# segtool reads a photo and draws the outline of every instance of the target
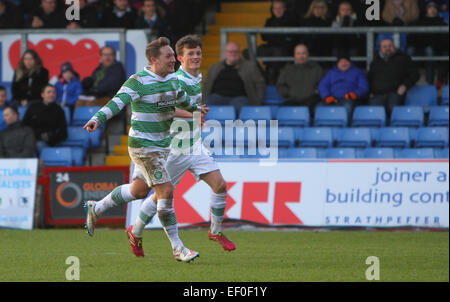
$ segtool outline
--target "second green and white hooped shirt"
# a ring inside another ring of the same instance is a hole
[[[152,151],[159,149],[169,149],[172,138],[170,134],[170,129],[175,113],[175,107],[192,112],[200,109],[195,103],[191,103],[190,97],[182,88],[177,76],[175,73],[170,74],[165,77],[161,77],[150,71],[147,66],[141,71],[131,76],[122,86],[114,97],[91,118],[100,125],[119,113],[127,104],[131,104],[132,113],[131,118],[131,127],[129,132],[128,143],[130,150],[136,149],[136,151]]]
[[[193,118],[187,118],[175,117],[173,121],[185,121],[189,126],[189,131],[180,131],[176,133],[173,133],[174,137],[172,144],[172,154],[178,149],[183,154],[189,155],[194,153],[201,141],[201,133],[200,120],[196,120]],[[202,104],[202,90],[201,86],[202,76],[200,72],[197,77],[190,74],[180,66],[176,73],[182,89],[186,92],[190,99],[192,104],[199,106]]]

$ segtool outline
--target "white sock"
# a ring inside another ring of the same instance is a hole
[[[178,234],[178,227],[175,212],[173,208],[173,199],[159,199],[157,203],[157,210],[158,216],[166,234],[170,242],[173,249],[177,249],[183,246],[183,244]]]
[[[94,211],[97,216],[101,216],[104,212],[111,208],[122,205],[126,203],[131,201],[136,200],[136,197],[132,195],[130,190],[131,184],[125,184],[115,188],[115,189],[101,200],[95,203]]]
[[[152,220],[154,216],[157,212],[157,206],[153,200],[153,193],[152,195],[144,199],[144,200],[141,205],[141,209],[136,221],[135,225],[133,226],[132,233],[137,237],[142,237],[142,233],[146,225]]]
[[[211,194],[210,209],[211,207],[211,224],[210,229],[212,234],[216,235],[222,231],[222,224],[224,217],[225,210],[226,204],[226,197],[227,193],[221,193],[217,194],[213,192]]]

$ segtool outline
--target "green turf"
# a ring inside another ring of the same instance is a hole
[[[81,230],[43,230],[23,231],[2,229],[0,233],[0,281],[66,281],[67,257],[76,256],[80,261],[80,281],[173,281],[204,282],[215,281],[219,282],[236,281],[242,282],[317,281],[366,281],[365,274],[368,267],[365,260],[369,256],[379,257],[380,267],[380,281],[449,281],[449,232],[384,232],[362,231],[298,232],[264,232],[230,231],[226,233],[237,245],[237,250],[232,252],[224,252],[219,245],[208,240],[206,230],[181,230],[180,235],[186,246],[199,251],[200,257],[192,263],[179,263],[173,259],[168,241],[163,231],[159,230],[144,231],[144,242],[145,258],[136,258],[131,252],[125,233],[119,230],[97,229],[94,239],[88,236]]]

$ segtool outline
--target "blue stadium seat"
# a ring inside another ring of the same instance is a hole
[[[392,111],[391,118],[390,126],[399,127],[420,127],[424,125],[424,111],[422,107],[418,106],[395,106]]]
[[[441,105],[449,105],[449,85],[446,85],[443,90]]]
[[[428,122],[428,126],[435,127],[449,127],[449,106],[435,106],[431,108]]]
[[[280,108],[280,106],[276,105],[269,105],[271,112],[271,118],[274,120],[276,120],[277,115],[278,111]]]
[[[72,121],[71,125],[76,126],[84,126],[96,112],[102,108],[101,106],[83,106],[79,107],[76,107],[73,114]]]
[[[20,106],[16,109],[18,109],[19,116],[19,120],[22,121],[25,115],[28,108],[27,106]]]
[[[441,11],[438,14],[444,21],[446,24],[449,24],[449,12],[447,11]]]
[[[348,124],[348,114],[346,108],[342,106],[318,106],[315,111],[314,118],[314,127],[346,127]]]
[[[428,112],[428,107],[437,105],[438,97],[436,87],[433,85],[416,85],[410,89],[407,93],[405,101],[405,106],[419,106],[424,107],[425,112]]]
[[[83,149],[79,147],[71,147],[72,157],[72,161],[75,166],[83,166],[84,164],[84,159],[85,153]]]
[[[62,110],[64,111],[66,120],[66,124],[67,126],[71,125],[71,112],[69,107],[65,106],[61,106]]]
[[[67,127],[67,129],[68,134],[67,139],[60,144],[60,146],[73,147],[78,147],[82,148],[86,151],[90,146],[90,139],[89,141],[90,136],[88,132],[84,129],[81,128],[83,127],[75,126],[71,126]]]
[[[445,159],[449,159],[449,149],[448,147],[443,149],[439,148],[435,148],[433,149],[434,153],[434,158]]]
[[[252,143],[257,146],[258,136],[258,127],[256,126],[252,126],[248,127],[235,127],[232,129],[233,133],[234,144],[237,146],[243,146],[248,147],[249,141],[250,139],[250,143]],[[230,128],[224,128],[223,136],[225,140],[225,131]]]
[[[311,127],[309,128],[304,128],[301,132],[297,132],[297,135],[299,135],[299,147],[327,148],[332,146],[333,142],[333,136],[331,128],[327,127]]]
[[[269,125],[269,123],[272,117],[271,112],[271,110],[269,106],[243,106],[239,114],[239,118],[243,121],[252,120],[254,120],[256,124],[257,124],[259,120],[264,120],[266,121],[266,125]]]
[[[374,148],[368,148],[364,150],[363,156],[364,158],[379,159],[393,159],[394,157],[394,149],[392,148],[380,148],[376,147]]]
[[[327,148],[325,151],[325,156],[326,158],[339,159],[355,159],[356,157],[356,152],[354,148],[342,148],[336,147],[338,148]]]
[[[315,148],[289,148],[287,151],[287,157],[290,158],[317,158],[317,149]]]
[[[222,125],[224,125],[226,120],[233,120],[233,122],[236,118],[236,110],[234,106],[207,106],[211,109],[205,117],[205,120],[215,120],[219,121]]]
[[[354,128],[346,128],[342,129],[341,134],[337,140],[337,146],[344,148],[366,148],[370,147],[372,143],[372,137],[370,128],[359,127]]]
[[[240,159],[240,156],[238,155],[236,155],[236,149],[232,148],[233,154],[231,155],[225,154],[225,148],[222,148],[219,155],[213,152],[215,150],[211,150],[212,154],[213,157],[218,160],[236,160]]]
[[[284,99],[278,94],[276,86],[272,85],[268,85],[267,87],[266,85],[266,89],[263,101],[264,106],[265,105],[280,105],[284,103]]]
[[[308,127],[310,123],[310,115],[309,108],[305,106],[288,106],[286,107],[282,107],[278,110],[276,118],[279,126],[293,126]]]
[[[432,148],[407,148],[399,150],[398,149],[398,154],[396,154],[396,158],[417,159],[430,159],[434,158],[434,153]]]
[[[449,139],[448,134],[448,128],[442,127],[420,127],[417,131],[415,142],[415,148],[426,148],[428,147],[433,148],[443,148],[448,147]]]
[[[102,128],[97,128],[97,130],[88,134],[89,139],[90,143],[90,147],[100,147],[101,145],[101,141],[103,132]]]
[[[67,147],[44,147],[41,151],[40,155],[40,159],[44,161],[44,166],[72,166],[73,161],[72,160],[72,152],[71,148]]]
[[[352,118],[352,127],[384,127],[386,124],[386,112],[384,106],[357,106],[354,110]]]
[[[376,147],[402,148],[409,148],[411,143],[411,139],[409,129],[405,127],[384,127],[379,129],[379,133],[378,137],[375,142]]]
[[[294,131],[292,127],[279,127],[278,130],[278,147],[285,148],[289,148],[294,146],[295,144],[295,136]]]

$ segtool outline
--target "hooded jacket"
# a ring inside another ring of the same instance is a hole
[[[359,68],[352,64],[350,68],[346,71],[342,71],[335,66],[329,71],[327,73],[321,81],[319,85],[319,93],[322,99],[324,99],[329,96],[333,96],[337,99],[345,99],[345,94],[353,92],[360,98],[367,96],[369,89],[368,81],[365,72]]]

